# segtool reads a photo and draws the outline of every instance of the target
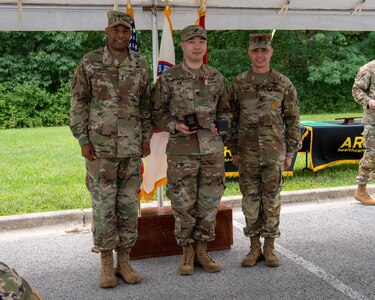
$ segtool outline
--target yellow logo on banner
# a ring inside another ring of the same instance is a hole
[[[231,161],[232,159],[232,155],[230,150],[226,147],[224,147],[224,153],[225,161]]]
[[[351,137],[347,137],[343,144],[339,147],[338,152],[362,152],[364,151],[363,146],[363,142],[364,138],[361,136],[357,136],[353,138],[353,142]]]

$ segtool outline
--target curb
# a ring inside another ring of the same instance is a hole
[[[59,211],[40,213],[35,213],[11,216],[6,216],[0,217],[0,232],[4,231],[13,230],[29,229],[42,226],[50,226],[65,225],[70,226],[74,225],[79,226],[83,226],[92,222],[91,208],[81,210],[77,209],[73,210]],[[306,190],[290,191],[281,192],[281,202],[284,204],[288,203],[309,202],[317,203],[325,201],[345,199],[353,196],[356,186],[345,186],[343,187],[327,188]],[[242,196],[224,196],[220,202],[232,208],[237,208],[241,207]],[[375,194],[375,184],[367,186],[368,193]],[[155,203],[145,204],[145,206],[157,206],[156,201]]]
[[[358,186],[345,186],[341,187],[327,188],[315,189],[303,190],[291,191],[287,191],[281,192],[281,200],[282,204],[304,202],[317,203],[327,201],[338,200],[353,197],[355,191]],[[227,196],[222,198],[221,202],[233,208],[237,207],[241,207],[242,196]],[[367,191],[371,194],[375,194],[375,184],[367,185]]]
[[[57,211],[38,213],[33,213],[20,215],[8,216],[4,216],[0,217],[0,232],[3,231],[25,229],[38,227],[43,226],[66,225],[70,225],[75,224],[80,225],[84,225],[92,222],[91,209],[82,209],[84,210],[74,209],[76,210]]]

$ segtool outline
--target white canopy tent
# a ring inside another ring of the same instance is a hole
[[[265,29],[294,30],[308,29],[362,31],[375,31],[375,0],[206,0],[207,11],[206,18],[206,29],[211,30],[249,30]],[[0,31],[62,31],[103,30],[106,25],[106,12],[116,7],[120,10],[125,10],[127,0],[0,0]],[[163,27],[163,8],[166,3],[162,0],[130,0],[135,12],[135,21],[137,30],[143,30],[147,29],[153,31],[153,65],[156,72],[158,54],[158,45],[157,30]],[[169,4],[173,12],[171,17],[174,29],[180,29],[195,22],[198,16],[198,0],[169,0]]]
[[[284,29],[289,30],[304,29],[371,31],[375,29],[375,0],[224,0],[207,0],[207,15],[206,26],[208,30],[213,29],[221,30],[228,29]],[[127,0],[0,0],[0,30],[7,31],[25,31],[84,30],[102,30],[106,24],[105,12],[113,8],[115,3],[119,4],[119,9],[124,9]],[[194,21],[197,17],[198,5],[195,0],[168,0],[173,12],[172,19],[174,28],[180,29]],[[132,0],[131,4],[135,9],[136,27],[141,30],[153,28],[152,12],[151,8],[163,7],[165,3],[160,0]],[[161,9],[156,12],[158,20],[162,20],[163,16]],[[19,12],[22,18],[18,17]],[[162,25],[157,28],[162,29]]]

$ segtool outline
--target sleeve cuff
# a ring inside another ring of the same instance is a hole
[[[86,136],[78,138],[79,145],[82,147],[83,145],[88,144],[90,143],[89,138]]]
[[[172,134],[176,134],[176,130],[175,129],[177,122],[175,121],[171,121],[171,122],[167,124],[168,131]]]

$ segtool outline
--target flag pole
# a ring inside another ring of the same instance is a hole
[[[153,0],[153,3],[151,11],[152,15],[152,38],[153,58],[153,79],[155,84],[157,77],[158,57],[158,47],[159,49],[158,42],[158,31],[157,12],[157,3],[154,2],[157,0]]]
[[[160,185],[157,190],[157,198],[159,208],[164,206],[164,190],[163,185]],[[164,14],[171,9],[169,7],[169,2],[170,1],[166,0],[166,6],[164,10]],[[157,76],[158,76],[158,72],[157,68],[159,67],[159,62],[157,62],[156,75]],[[153,77],[155,78],[154,82],[156,81],[156,77]],[[156,57],[159,57],[159,53],[158,56]],[[164,23],[166,21],[165,19]],[[170,26],[172,25],[170,24],[169,24]],[[154,75],[155,76],[155,72]]]
[[[158,59],[159,54],[158,53],[159,46],[158,39],[158,33],[157,12],[157,2],[155,5],[155,0],[153,0],[153,4],[151,12],[152,12],[152,33],[153,63],[153,79],[154,83],[155,83],[157,79]],[[157,197],[158,205],[159,207],[163,207],[163,188],[164,187],[160,186],[157,191]]]

